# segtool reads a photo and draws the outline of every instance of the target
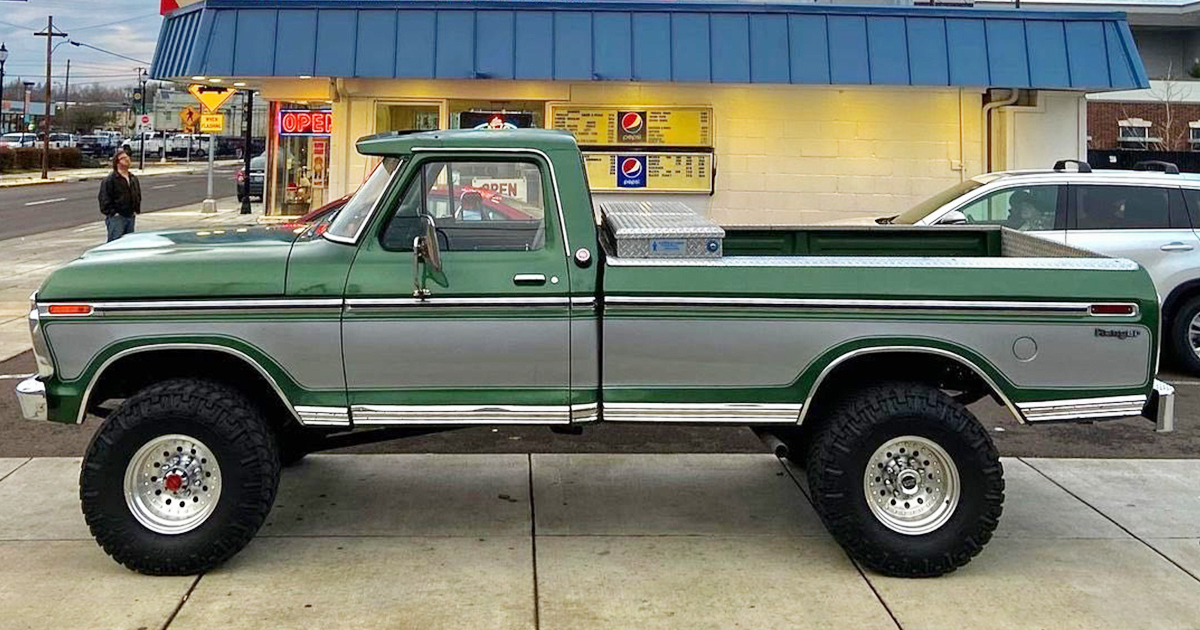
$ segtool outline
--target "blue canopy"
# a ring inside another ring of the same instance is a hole
[[[1149,82],[1123,14],[926,7],[838,6],[812,4],[622,0],[209,0],[168,14],[163,24],[151,70],[153,78],[323,76],[333,77],[793,84],[838,84],[995,87],[1099,91],[1145,88]]]

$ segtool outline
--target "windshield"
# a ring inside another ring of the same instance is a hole
[[[893,219],[890,223],[905,225],[913,225],[947,203],[983,185],[983,183],[972,179],[968,179],[951,187],[919,203]]]
[[[370,211],[386,189],[391,176],[398,168],[402,161],[397,158],[390,157],[384,159],[341,210],[325,232],[329,236],[344,239],[354,239],[369,216]]]

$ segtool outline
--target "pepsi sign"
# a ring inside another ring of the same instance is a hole
[[[647,180],[647,156],[618,156],[617,161],[617,187],[622,188],[645,188]]]
[[[647,111],[617,111],[618,131],[618,144],[644,144],[647,139]]]

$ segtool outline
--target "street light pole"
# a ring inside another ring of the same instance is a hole
[[[8,51],[4,43],[0,43],[0,134],[6,132],[3,108],[4,92],[4,66],[8,56]]]
[[[138,75],[140,87],[141,103],[141,114],[145,116],[146,110],[146,95],[145,90],[147,75],[144,68],[138,68]],[[144,129],[139,131],[140,143],[139,171],[144,171],[145,150],[146,136]]]
[[[31,92],[34,82],[21,82],[24,88],[23,95],[23,106],[22,127],[21,132],[24,133],[27,129],[25,126],[26,122],[29,118],[30,90]],[[20,146],[24,146],[23,141]]]
[[[251,208],[250,194],[251,188],[251,165],[252,153],[251,149],[252,135],[253,91],[248,89],[245,93],[243,122],[245,126],[244,130],[243,171],[245,179],[245,194],[243,198],[240,214],[251,214]]]

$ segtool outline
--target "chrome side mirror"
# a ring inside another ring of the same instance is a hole
[[[968,218],[963,212],[956,210],[951,210],[941,217],[936,223],[939,225],[960,225],[968,223]]]
[[[421,215],[420,219],[423,225],[423,234],[414,237],[413,248],[413,265],[414,297],[425,298],[429,296],[430,292],[425,286],[425,266],[435,272],[442,272],[442,265],[437,238],[437,229],[433,218],[427,215]]]

